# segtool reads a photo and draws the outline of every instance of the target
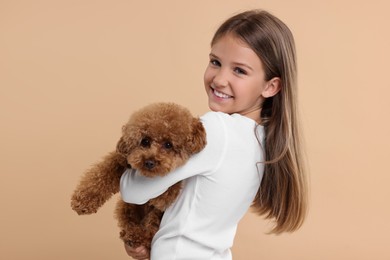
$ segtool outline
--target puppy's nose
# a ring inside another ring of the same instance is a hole
[[[144,166],[149,169],[150,169],[154,168],[156,164],[154,160],[147,160],[144,162]]]

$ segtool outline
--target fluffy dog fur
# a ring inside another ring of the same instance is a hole
[[[122,135],[117,145],[116,150],[110,153],[86,172],[74,192],[71,199],[71,207],[80,215],[95,213],[113,194],[118,193],[121,175],[128,168],[138,169],[139,173],[147,177],[164,176],[179,166],[184,164],[190,156],[202,150],[206,143],[206,135],[203,126],[198,118],[193,117],[187,109],[174,103],[154,103],[134,113],[122,129]],[[164,210],[173,203],[180,192],[181,186],[180,182],[169,188],[166,192],[143,205],[129,204],[119,200],[115,211],[121,231],[119,236],[124,242],[134,247],[143,245],[150,249],[153,236],[157,232]]]

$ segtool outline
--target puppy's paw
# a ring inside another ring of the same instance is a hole
[[[120,233],[120,237],[122,241],[131,247],[136,248],[141,246],[145,246],[149,251],[151,247],[151,242],[153,237],[148,237],[147,234],[149,232],[127,232],[124,230],[123,229]]]
[[[71,208],[80,215],[84,215],[96,213],[101,203],[99,198],[97,197],[99,196],[93,197],[95,196],[86,196],[80,193],[76,193],[72,196],[71,203]]]

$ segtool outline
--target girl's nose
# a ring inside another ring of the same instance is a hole
[[[213,83],[214,87],[218,88],[222,88],[228,86],[228,78],[226,74],[227,73],[220,69],[213,79]]]

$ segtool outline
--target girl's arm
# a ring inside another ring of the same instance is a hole
[[[158,196],[165,192],[169,187],[178,182],[187,178],[197,175],[207,175],[213,172],[218,167],[219,162],[222,158],[223,152],[226,148],[226,131],[224,125],[217,112],[209,112],[201,118],[204,127],[206,131],[207,141],[206,147],[200,152],[194,155],[182,166],[167,175],[163,177],[156,177],[152,178],[141,176],[137,171],[128,169],[124,173],[121,178],[120,185],[120,189],[123,200],[128,203],[139,204],[144,204],[149,200]]]

